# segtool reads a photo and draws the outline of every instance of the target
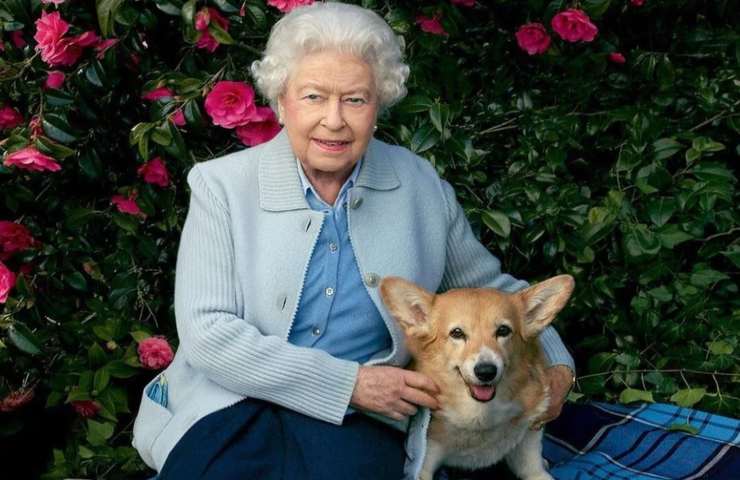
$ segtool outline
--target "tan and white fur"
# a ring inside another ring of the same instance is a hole
[[[513,294],[505,293],[492,289],[459,289],[436,295],[398,277],[385,278],[381,284],[381,295],[389,311],[402,327],[413,361],[410,367],[432,378],[440,388],[440,408],[433,412],[428,434],[428,446],[419,480],[432,480],[435,470],[444,465],[471,470],[487,467],[505,459],[512,472],[523,480],[552,480],[545,468],[542,456],[542,430],[530,430],[531,425],[548,409],[549,397],[544,358],[537,336],[566,304],[574,288],[572,276],[560,275]]]

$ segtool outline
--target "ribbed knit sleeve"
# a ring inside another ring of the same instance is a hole
[[[180,346],[192,366],[201,371],[211,380],[227,389],[248,397],[263,399],[310,416],[336,424],[341,424],[350,401],[359,367],[357,363],[338,359],[318,349],[296,347],[283,338],[263,335],[245,319],[238,316],[234,249],[231,232],[229,213],[225,203],[216,196],[197,166],[188,174],[191,196],[190,207],[182,233],[176,266],[175,309]]]
[[[441,180],[450,225],[447,242],[445,271],[440,289],[444,290],[467,287],[487,287],[509,292],[514,292],[529,286],[527,282],[502,272],[500,261],[483,246],[473,233],[462,208],[457,201],[454,190],[448,182]],[[548,326],[540,335],[539,339],[549,365],[566,365],[575,373],[575,363],[554,327]]]

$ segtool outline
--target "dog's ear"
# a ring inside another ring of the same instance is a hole
[[[380,284],[380,293],[383,301],[391,314],[400,324],[406,335],[420,338],[429,335],[431,331],[429,316],[434,295],[412,283],[398,277],[385,277]]]
[[[524,338],[531,338],[537,335],[552,322],[558,312],[565,306],[573,291],[575,284],[573,277],[569,275],[560,275],[539,283],[517,293],[523,301],[524,309],[524,329],[523,334]]]

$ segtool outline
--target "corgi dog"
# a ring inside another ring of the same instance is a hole
[[[443,465],[472,470],[488,467],[504,459],[514,474],[522,480],[553,480],[545,468],[542,456],[542,430],[531,430],[532,423],[542,416],[549,406],[548,384],[546,380],[544,356],[537,337],[565,305],[574,290],[574,279],[568,275],[559,275],[515,293],[506,293],[487,288],[451,290],[442,294],[433,294],[401,278],[389,277],[382,280],[380,287],[381,296],[390,313],[402,327],[408,348],[413,358],[410,368],[431,377],[439,387],[439,409],[433,412],[428,432],[428,445],[419,480],[432,480],[436,470]]]

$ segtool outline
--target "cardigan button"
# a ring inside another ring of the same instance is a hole
[[[363,198],[361,197],[356,197],[351,200],[350,206],[352,209],[356,209],[360,207],[361,206],[363,202]]]
[[[370,273],[365,274],[364,279],[365,284],[370,288],[374,288],[378,285],[380,278],[378,274],[372,272],[368,272]]]

